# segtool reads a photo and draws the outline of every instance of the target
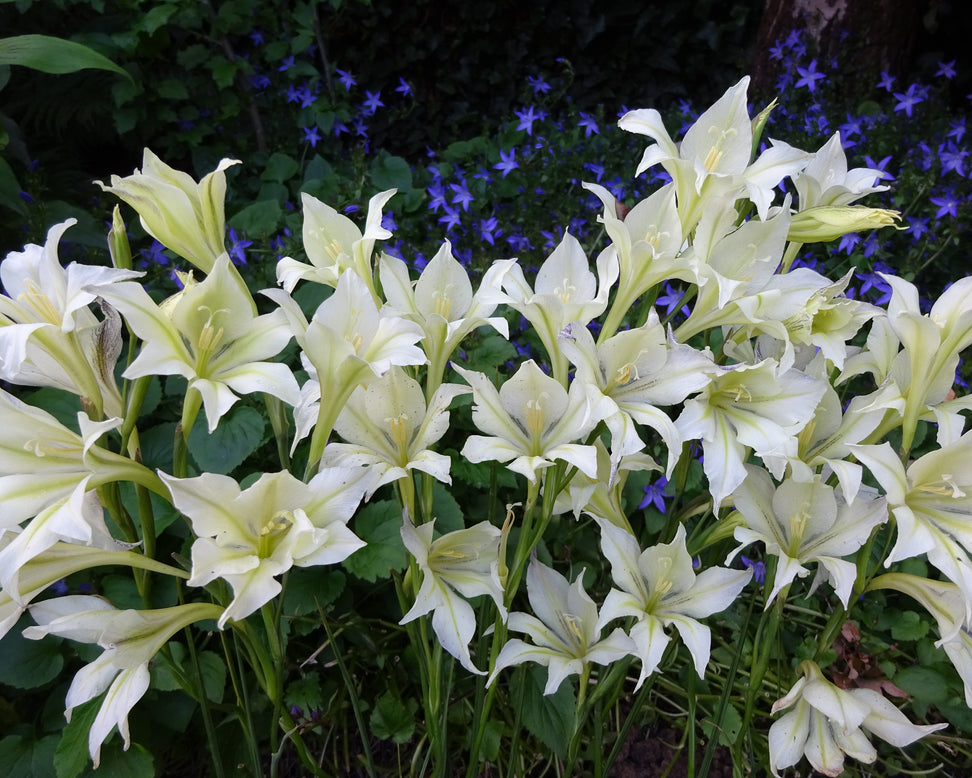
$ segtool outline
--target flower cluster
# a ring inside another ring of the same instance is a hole
[[[288,630],[281,623],[286,577],[298,569],[344,562],[351,571],[371,545],[394,546],[396,593],[421,680],[430,747],[441,750],[447,721],[443,651],[481,680],[483,699],[523,662],[547,667],[546,695],[581,676],[569,760],[576,758],[582,724],[595,708],[585,691],[597,671],[597,695],[623,692],[626,662],[639,665],[638,687],[666,672],[684,646],[693,676],[707,677],[717,616],[739,600],[762,563],[766,595],[742,729],[752,726],[775,622],[812,565],[817,573],[802,595],[825,603],[831,589],[844,617],[867,588],[894,588],[869,568],[873,537],[898,538],[879,561],[886,565],[923,553],[947,581],[961,612],[941,622],[947,653],[970,686],[967,634],[972,605],[971,437],[962,414],[972,403],[951,388],[958,359],[972,341],[972,283],[959,280],[924,314],[912,283],[884,274],[892,293],[887,309],[847,296],[849,276],[837,281],[794,260],[800,247],[895,223],[897,213],[855,203],[882,188],[879,167],[849,168],[838,134],[811,153],[777,140],[761,147],[767,116],[749,117],[746,77],[697,118],[676,144],[657,110],[627,111],[620,128],[649,138],[637,175],[661,165],[669,180],[629,209],[609,187],[590,183],[609,243],[594,259],[567,229],[535,272],[513,258],[492,262],[475,288],[448,241],[416,274],[404,260],[375,249],[393,236],[383,211],[394,190],[372,196],[363,227],[308,193],[303,196],[302,252],[276,264],[277,286],[255,297],[222,242],[226,159],[199,184],[146,153],[143,169],[106,187],[136,209],[148,234],[194,267],[180,292],[158,303],[136,279],[121,223],[112,231],[114,269],[60,267],[56,250],[67,223],[52,229],[47,245],[11,255],[3,264],[5,329],[0,377],[19,384],[61,387],[80,397],[77,429],[0,392],[0,488],[7,501],[0,555],[5,626],[28,607],[38,623],[26,637],[54,634],[102,646],[106,652],[74,679],[67,711],[109,689],[88,741],[94,760],[114,724],[129,743],[128,713],[148,688],[147,665],[179,629],[206,619],[236,636],[289,737],[299,729],[286,715],[281,681]],[[913,725],[877,691],[836,691],[812,662],[772,712],[796,706],[773,725],[763,748],[773,773],[806,755],[815,768],[837,775],[847,754],[868,762],[876,758],[861,727],[900,746],[941,727]],[[191,602],[153,610],[145,573],[137,576],[146,608],[117,611],[99,599],[66,597],[30,604],[56,578],[95,564],[118,564],[185,579]],[[193,471],[192,451],[234,422],[258,397],[268,409],[280,470],[268,471],[256,456],[234,474]],[[443,522],[442,484],[451,484],[459,462],[527,494],[502,525],[470,506]],[[145,465],[138,432],[149,382],[183,380],[171,461]],[[600,554],[600,569],[564,575],[546,539],[564,512],[595,519],[576,528]],[[512,370],[465,361],[462,346],[487,337],[503,340],[517,316],[533,336],[533,353]],[[155,561],[160,540],[149,492],[183,516],[189,554],[184,570]],[[661,510],[663,527],[651,529],[623,492],[630,476],[657,470],[665,475],[642,493]],[[399,505],[379,533],[358,505],[393,490]],[[440,208],[458,212],[472,195],[460,183],[441,190]],[[688,494],[693,449],[701,452],[705,487]],[[912,448],[926,425],[937,426],[936,444],[920,457]],[[811,92],[821,76],[812,62],[799,79]],[[517,168],[512,149],[494,167],[505,177]],[[122,321],[130,334],[125,368],[113,370],[123,345]],[[764,560],[731,567],[741,549]],[[682,292],[665,310],[658,305],[675,283]],[[125,506],[121,485],[134,484],[135,504]],[[599,131],[593,116],[583,117],[585,134]],[[371,112],[382,106],[377,92],[364,103]],[[520,122],[529,134],[537,117],[525,113]]]

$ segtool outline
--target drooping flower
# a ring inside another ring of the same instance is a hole
[[[435,386],[441,378],[446,362],[462,339],[475,328],[488,324],[504,337],[509,338],[508,324],[505,318],[492,315],[497,305],[496,298],[500,279],[514,260],[500,260],[493,263],[483,276],[478,290],[474,294],[467,272],[454,256],[449,241],[445,241],[436,254],[425,266],[416,282],[411,282],[407,267],[403,261],[388,255],[381,255],[379,275],[389,310],[418,323],[425,333],[422,344],[430,362],[430,386]]]
[[[659,162],[676,183],[678,207],[683,229],[686,233],[692,230],[697,222],[707,199],[744,188],[755,203],[761,219],[765,217],[773,198],[773,190],[785,176],[793,175],[806,164],[807,154],[787,145],[771,146],[751,164],[753,130],[747,107],[749,76],[745,76],[704,112],[686,132],[680,144],[676,145],[665,128],[660,114],[655,109],[641,109],[627,112],[619,121],[620,129],[646,135],[656,142],[647,148],[637,170],[636,176]]]
[[[597,277],[589,268],[589,263],[583,248],[575,237],[565,232],[563,239],[540,267],[533,288],[526,281],[521,265],[514,263],[504,266],[500,280],[505,294],[497,291],[487,300],[497,303],[504,303],[517,311],[531,323],[547,352],[555,377],[566,385],[567,359],[559,352],[558,335],[564,327],[573,322],[584,326],[603,312],[607,305],[610,289],[617,277],[617,267],[602,255],[597,262]]]
[[[95,768],[99,766],[101,745],[116,725],[123,738],[126,751],[131,743],[127,715],[148,689],[150,680],[149,662],[175,633],[195,622],[217,617],[223,609],[213,604],[197,603],[156,610],[119,610],[103,599],[95,596],[73,595],[51,599],[30,606],[30,611],[38,626],[25,628],[23,635],[30,639],[40,639],[49,634],[98,645],[105,649],[100,656],[77,672],[67,693],[65,716],[69,723],[74,708],[107,693],[90,728],[88,738],[89,752]]]
[[[972,559],[968,556],[972,550],[972,432],[968,432],[953,443],[925,454],[905,467],[889,443],[851,446],[850,450],[868,469],[886,493],[889,510],[896,519],[897,541],[886,559],[886,565],[925,553],[932,565],[960,587],[969,602],[969,612],[972,613]]]
[[[878,692],[863,688],[843,690],[827,681],[816,664],[805,660],[799,667],[803,675],[784,697],[774,704],[772,712],[793,708],[772,725],[769,732],[770,767],[773,775],[779,777],[779,770],[796,765],[804,755],[814,769],[828,776],[837,776],[843,772],[845,755],[866,763],[872,763],[878,755],[866,736],[865,730],[898,747],[904,747],[926,735],[944,728],[947,724],[913,725],[895,706]]]
[[[310,265],[285,256],[278,262],[276,273],[278,283],[289,293],[302,278],[335,287],[346,270],[351,269],[365,282],[374,299],[378,302],[373,280],[372,255],[375,241],[391,238],[393,234],[382,226],[382,209],[397,190],[392,189],[377,194],[370,198],[364,232],[349,218],[332,207],[306,193],[302,194],[303,215],[302,240]]]
[[[797,435],[811,419],[825,388],[825,382],[794,369],[780,371],[775,360],[768,359],[754,365],[742,364],[715,376],[698,397],[687,400],[683,411],[675,425],[684,439],[701,438],[705,456],[703,464],[714,503],[717,507],[746,477],[745,462],[748,446],[759,456],[794,456],[797,452]]]
[[[611,432],[612,461],[616,464],[622,457],[642,450],[645,445],[635,427],[635,423],[647,425],[659,433],[668,451],[666,474],[670,476],[681,453],[682,441],[675,425],[661,407],[679,404],[691,394],[704,388],[717,369],[709,355],[671,340],[666,342],[665,331],[653,310],[645,325],[618,333],[597,345],[587,327],[571,324],[562,330],[558,339],[562,351],[576,367],[576,379],[586,382],[599,392],[607,415],[605,422]]]
[[[618,627],[602,639],[597,607],[583,587],[583,570],[572,583],[560,574],[533,557],[527,571],[527,588],[528,598],[535,615],[519,612],[510,612],[507,623],[510,631],[524,633],[532,639],[532,644],[519,639],[510,639],[503,645],[487,684],[491,684],[503,669],[525,662],[534,662],[548,667],[548,675],[544,695],[555,693],[566,676],[580,674],[590,662],[605,665],[636,651],[635,643]]]

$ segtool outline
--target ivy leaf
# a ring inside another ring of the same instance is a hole
[[[282,212],[279,201],[272,200],[261,200],[250,205],[235,214],[229,221],[234,228],[252,238],[267,238],[275,232],[282,216]]]
[[[377,737],[384,740],[391,740],[398,744],[403,744],[411,738],[415,728],[414,716],[395,694],[389,691],[381,697],[372,712],[369,723],[373,734]]]
[[[898,641],[914,641],[924,637],[931,627],[927,622],[922,620],[920,615],[916,611],[907,610],[900,613],[898,617],[891,626],[891,633],[893,638]]]
[[[402,570],[406,564],[406,552],[401,538],[402,514],[398,504],[393,501],[382,501],[367,505],[355,519],[352,529],[368,545],[355,552],[342,563],[346,570],[362,579],[371,582],[390,576],[390,570]]]
[[[378,190],[396,189],[404,193],[412,188],[412,176],[411,169],[407,161],[400,157],[394,156],[382,150],[371,164],[371,172],[372,182]]]
[[[211,435],[201,418],[194,425],[189,437],[189,449],[194,460],[202,471],[221,474],[227,474],[237,467],[260,446],[263,439],[266,423],[264,417],[254,409],[248,406],[235,406],[221,420],[215,431]]]
[[[346,577],[339,569],[323,570],[319,567],[300,568],[296,567],[289,572],[284,601],[285,613],[294,616],[302,616],[312,613],[316,613],[319,607],[326,607],[336,600],[345,588]]]

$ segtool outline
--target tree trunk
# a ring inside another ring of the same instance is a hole
[[[939,0],[766,0],[752,67],[753,94],[765,98],[775,96],[777,79],[781,71],[781,60],[771,58],[770,49],[796,31],[802,32],[809,59],[817,57],[817,69],[832,74],[836,63],[839,68],[841,83],[851,90],[870,90],[878,81],[882,71],[897,75],[908,75],[914,60],[915,44],[922,27],[923,16],[936,10]]]

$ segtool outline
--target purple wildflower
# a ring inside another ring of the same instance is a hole
[[[580,113],[581,118],[577,126],[585,128],[585,137],[588,138],[593,134],[599,134],[599,130],[596,118],[582,111]]]
[[[797,70],[801,77],[794,85],[798,88],[805,85],[812,94],[815,90],[817,80],[825,78],[825,74],[816,70],[817,60],[813,59],[807,68],[797,66]]]
[[[385,104],[381,101],[381,91],[373,92],[375,93],[366,90],[366,98],[362,105],[367,115],[374,115],[379,107],[384,107]]]
[[[508,173],[517,168],[519,168],[519,164],[515,160],[516,147],[515,147],[506,152],[500,149],[500,163],[493,165],[493,169],[502,171],[504,179]]]
[[[408,97],[412,95],[412,88],[404,79],[400,77],[399,80],[399,84],[394,91],[401,94],[404,97]]]
[[[304,137],[304,141],[311,143],[312,148],[316,148],[316,143],[321,140],[321,138],[316,125],[312,127],[303,127]]]
[[[668,482],[666,476],[662,476],[653,483],[644,486],[643,490],[645,495],[638,507],[639,510],[644,509],[652,504],[659,511],[664,514],[666,512],[665,495],[665,489]]]
[[[356,80],[350,72],[339,69],[336,69],[339,79],[344,86],[346,91],[350,91],[351,87],[357,84]]]

